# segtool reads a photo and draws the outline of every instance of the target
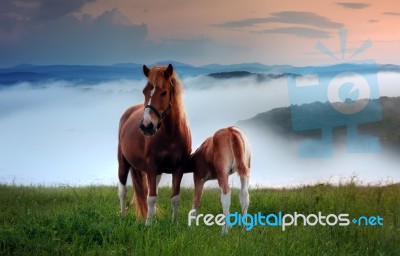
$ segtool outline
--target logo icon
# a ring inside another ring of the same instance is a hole
[[[292,124],[293,131],[303,131],[319,129],[321,133],[321,139],[309,139],[302,142],[299,149],[299,156],[307,158],[331,157],[333,146],[333,127],[345,126],[347,131],[347,148],[349,153],[374,153],[380,151],[381,146],[378,138],[372,136],[358,133],[358,125],[382,120],[382,112],[379,94],[379,86],[377,76],[377,66],[373,60],[351,61],[352,58],[372,46],[372,42],[367,40],[345,61],[347,31],[344,29],[339,32],[341,44],[341,60],[321,43],[315,44],[318,50],[336,60],[336,64],[313,68],[306,68],[295,69],[292,76],[288,77],[288,89],[291,106]]]

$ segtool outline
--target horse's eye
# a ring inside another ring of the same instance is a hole
[[[144,90],[143,88],[142,93],[145,94],[145,89]]]
[[[166,90],[165,92],[164,90],[161,94],[162,97],[166,96],[167,94]]]

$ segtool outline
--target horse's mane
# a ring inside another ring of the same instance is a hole
[[[172,105],[173,111],[177,116],[182,123],[182,124],[186,124],[187,119],[185,110],[183,102],[183,86],[174,70],[173,73],[169,79],[168,85],[172,87],[172,95],[173,93],[172,101]],[[166,80],[164,73],[167,67],[163,66],[153,66],[150,70],[148,77],[148,81],[154,86],[161,88],[165,88]]]

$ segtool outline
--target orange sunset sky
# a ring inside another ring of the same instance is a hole
[[[101,65],[122,62],[150,63],[161,60],[175,60],[197,65],[216,63],[226,64],[246,62],[260,62],[266,64],[289,64],[298,66],[331,64],[336,61],[317,50],[315,46],[319,41],[341,59],[338,31],[342,28],[347,28],[347,39],[345,60],[368,39],[372,40],[373,46],[352,60],[372,59],[379,63],[400,64],[400,2],[396,0],[373,1],[369,0],[355,2],[306,0],[300,1],[251,0],[247,1],[210,0],[200,1],[168,0],[170,1],[141,0],[86,0],[54,1],[44,0],[22,1],[2,0],[2,10],[0,16],[0,66],[9,66],[21,63],[44,64],[97,64]]]

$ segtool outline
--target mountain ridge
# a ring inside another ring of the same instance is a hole
[[[23,82],[40,82],[43,80],[62,80],[92,84],[104,81],[123,79],[134,79],[139,80],[144,78],[142,71],[142,64],[134,63],[118,63],[110,65],[33,65],[26,62],[21,64],[7,68],[0,68],[0,85],[11,85]],[[382,64],[372,65],[368,63],[346,63],[324,66],[316,66],[296,67],[288,65],[267,65],[257,62],[225,65],[217,64],[212,64],[200,66],[195,66],[181,62],[170,60],[154,62],[157,64],[165,65],[171,62],[180,77],[186,77],[208,75],[215,77],[217,73],[224,73],[223,78],[235,77],[240,72],[247,72],[259,78],[267,76],[270,79],[291,75],[316,74],[320,75],[350,71],[362,73],[381,72],[400,72],[400,66],[389,64]],[[258,79],[259,82],[264,80]]]

